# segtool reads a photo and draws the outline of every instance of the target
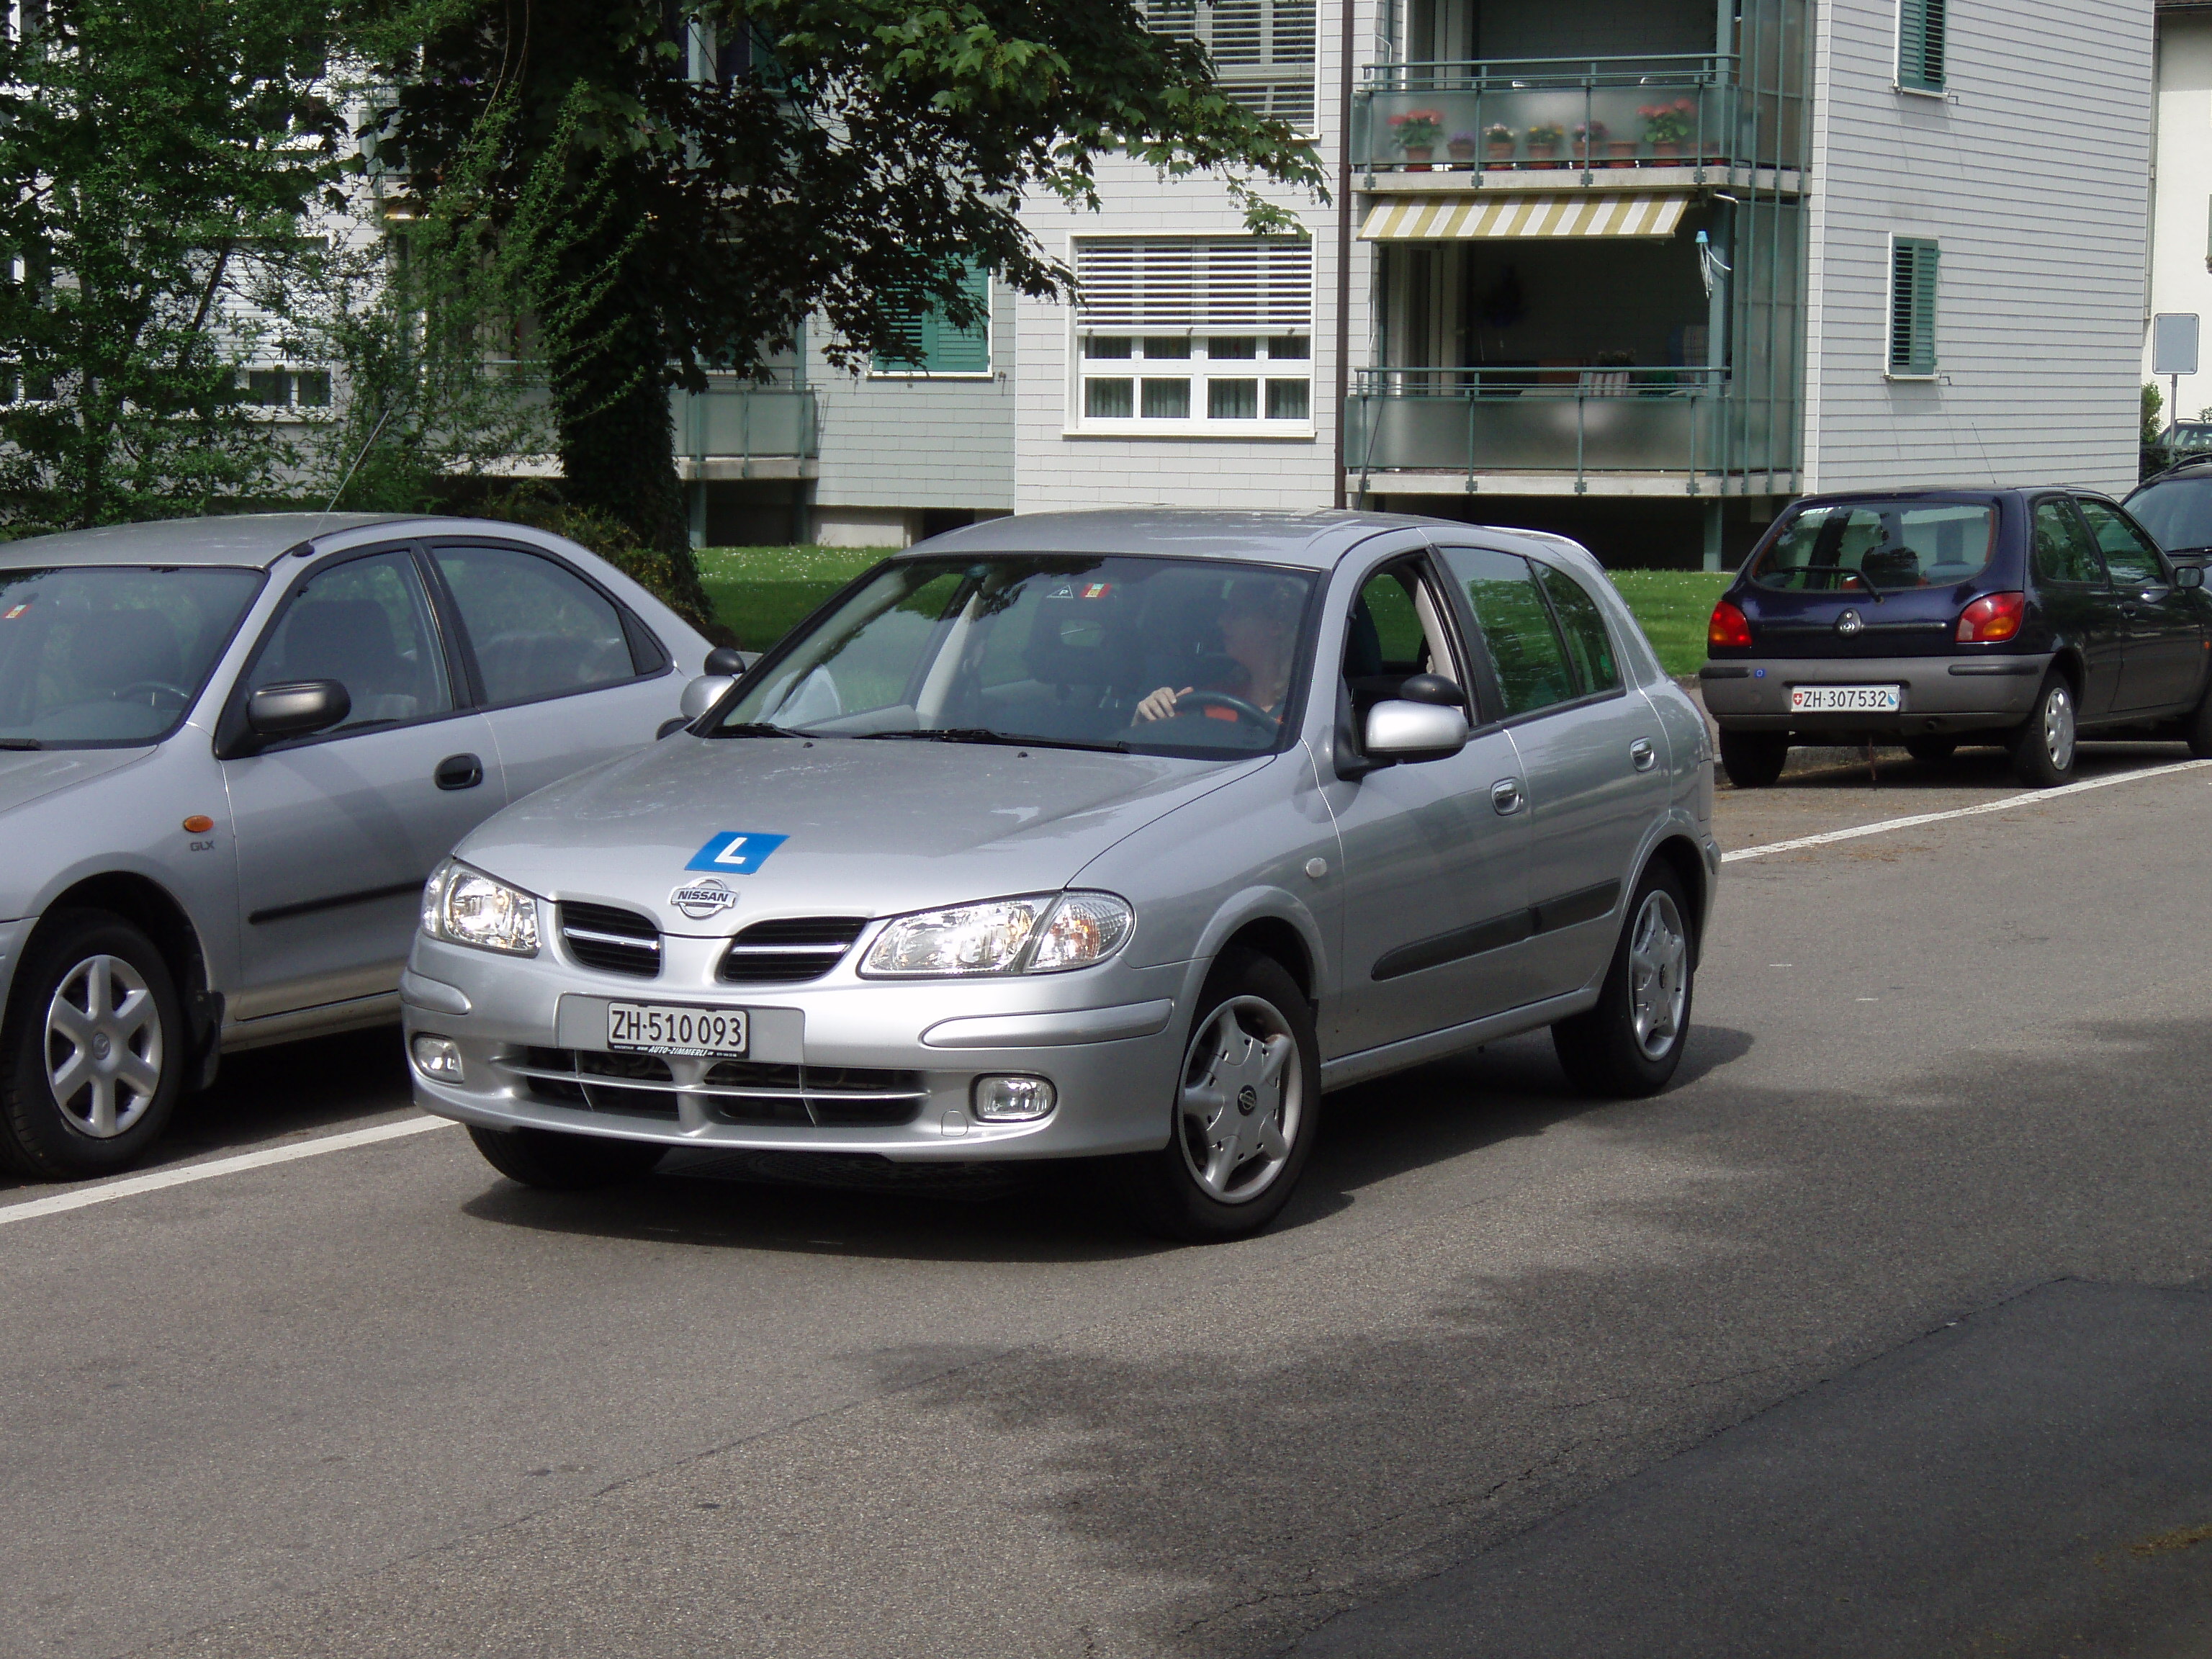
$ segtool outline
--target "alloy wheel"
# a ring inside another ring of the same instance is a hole
[[[2061,774],[2071,767],[2076,739],[2075,714],[2069,688],[2062,684],[2054,687],[2045,701],[2043,712],[2044,738],[2051,764]]]
[[[110,1139],[128,1131],[152,1107],[161,1087],[164,1053],[162,1028],[157,1003],[143,975],[124,957],[100,953],[82,960],[61,979],[46,1011],[44,1053],[48,1082],[58,1106],[70,1127],[94,1139]]]
[[[1673,896],[1662,888],[1649,892],[1632,927],[1629,958],[1632,1022],[1637,1043],[1646,1059],[1659,1060],[1680,1037],[1686,1010],[1688,947],[1686,931]]]
[[[1270,1188],[1290,1160],[1304,1107],[1306,1080],[1296,1037],[1280,1012],[1261,997],[1240,996],[1222,1004],[1194,1034],[1186,1057],[1178,1102],[1177,1136],[1189,1174],[1208,1197],[1226,1204],[1247,1203]]]

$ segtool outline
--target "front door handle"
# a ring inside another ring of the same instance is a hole
[[[1492,796],[1494,808],[1499,815],[1510,815],[1517,811],[1523,803],[1520,782],[1516,779],[1504,779],[1493,784]]]
[[[471,753],[461,753],[448,757],[438,763],[434,774],[434,781],[440,790],[456,791],[475,787],[482,784],[484,775],[483,763],[478,757]]]
[[[1655,766],[1656,758],[1655,746],[1649,738],[1639,738],[1632,744],[1630,750],[1632,765],[1637,772],[1648,772]]]

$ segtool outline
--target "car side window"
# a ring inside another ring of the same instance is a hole
[[[2167,579],[2157,550],[2129,520],[2098,501],[2077,498],[2075,503],[2104,556],[2104,562],[2115,583],[2124,586],[2138,587],[2165,583]]]
[[[2097,548],[2065,501],[2053,498],[2038,502],[2035,508],[2033,535],[2032,563],[2033,574],[2039,584],[2103,585],[2106,578]]]
[[[634,678],[637,672],[618,612],[608,599],[554,561],[521,550],[491,546],[447,546],[432,552],[459,608],[489,704],[503,705],[581,691]]]
[[[1566,648],[1529,561],[1516,555],[1483,549],[1447,547],[1440,550],[1455,580],[1463,586],[1495,667],[1506,718],[1510,719],[1570,701],[1581,695]]]
[[[1609,634],[1599,604],[1576,579],[1561,570],[1540,563],[1534,567],[1559,624],[1583,695],[1620,689],[1622,681]]]
[[[314,574],[297,591],[262,647],[247,680],[249,690],[288,682],[328,678],[345,686],[351,710],[337,731],[415,720],[448,712],[454,707],[444,657],[422,580],[411,554],[397,550],[349,561]]]

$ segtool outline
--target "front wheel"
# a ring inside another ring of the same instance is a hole
[[[1718,742],[1722,765],[1730,782],[1738,788],[1759,788],[1771,786],[1778,780],[1787,762],[1790,745],[1787,733],[1722,730]]]
[[[2049,674],[2039,689],[2029,718],[2014,735],[2010,747],[2014,773],[2020,782],[2034,789],[2065,784],[2074,775],[2077,746],[2076,710],[2071,684],[2062,675]]]
[[[1216,1242],[1249,1236],[1265,1227],[1288,1202],[1317,1133],[1320,1102],[1318,1048],[1310,1008],[1289,973],[1274,959],[1242,950],[1224,953],[1206,979],[1177,1082],[1168,1145],[1158,1152],[1125,1161],[1116,1170],[1122,1198],[1146,1230],[1186,1242]]]
[[[1676,874],[1662,863],[1654,863],[1638,883],[1595,1006],[1552,1027],[1555,1052],[1571,1082],[1582,1092],[1626,1098],[1647,1097],[1664,1090],[1678,1068],[1690,1026],[1696,956],[1688,903]]]
[[[659,1144],[532,1128],[496,1129],[471,1125],[468,1133],[479,1152],[500,1173],[523,1185],[552,1190],[590,1190],[641,1178],[659,1162],[668,1149]]]

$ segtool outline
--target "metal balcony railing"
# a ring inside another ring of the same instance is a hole
[[[819,455],[818,413],[814,390],[802,386],[715,385],[701,394],[676,390],[671,395],[678,454],[702,461],[710,459],[813,459]]]

